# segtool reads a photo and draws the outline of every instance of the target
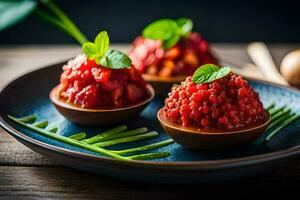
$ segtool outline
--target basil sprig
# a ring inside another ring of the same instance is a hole
[[[185,37],[192,31],[193,27],[193,23],[191,19],[187,18],[181,18],[176,20],[170,19],[160,19],[151,23],[150,24],[146,26],[142,33],[143,37],[156,40],[162,40],[163,42],[163,47],[164,49],[168,49],[172,47],[178,42],[181,37]]]
[[[109,44],[110,46],[109,37],[106,31],[101,31],[96,37],[94,41],[95,42],[85,42],[82,47],[83,51],[89,59],[93,59],[98,64],[99,64],[104,67],[112,69],[118,69],[129,68],[131,65],[131,59],[125,54],[117,50],[109,50]]]
[[[213,64],[205,64],[198,68],[194,73],[192,77],[192,81],[195,83],[199,84],[200,83],[208,83],[221,78],[227,75],[231,71],[230,67],[224,67],[220,68],[217,66]]]

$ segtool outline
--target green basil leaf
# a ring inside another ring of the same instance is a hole
[[[132,62],[130,58],[125,54],[119,51],[115,50],[110,50],[106,52],[105,56],[102,57],[99,61],[100,64],[104,67],[110,68],[113,69],[121,69],[128,68],[131,66]]]
[[[180,35],[176,34],[174,34],[174,35],[163,43],[163,47],[165,50],[170,48],[174,46],[180,39]]]
[[[32,0],[28,0],[24,1],[0,1],[0,31],[13,25],[19,22],[24,19],[34,10],[37,5],[37,2]]]
[[[101,57],[108,51],[109,47],[109,42],[110,44],[109,37],[106,31],[103,31],[101,32],[96,36],[95,41],[94,41],[97,53]]]
[[[82,47],[83,52],[85,53],[87,57],[91,59],[96,59],[94,58],[100,57],[97,51],[96,45],[94,43],[90,42],[85,42]]]
[[[142,35],[146,38],[157,40],[162,40],[164,41],[169,39],[170,38],[177,32],[178,27],[177,22],[171,19],[160,19],[146,26],[147,27],[143,30]]]
[[[224,67],[220,68],[217,66],[213,64],[205,64],[198,68],[193,75],[192,80],[193,82],[198,84],[201,83],[208,83],[221,78],[225,76],[231,71],[229,67]]]
[[[131,65],[131,59],[125,54],[119,51],[115,50],[109,50],[109,37],[106,31],[103,31],[99,33],[95,39],[94,43],[90,42],[85,42],[82,47],[83,51],[87,56],[88,58],[93,59],[94,59],[96,63],[108,68],[114,69],[118,69],[129,68]]]
[[[164,49],[168,49],[172,47],[179,41],[181,36],[185,36],[189,34],[192,30],[193,26],[193,22],[190,19],[186,18],[181,18],[177,20],[176,21],[172,19],[161,19],[154,22],[148,25],[143,31],[142,35],[146,38],[157,40],[162,40],[163,42],[163,47]]]
[[[193,23],[191,19],[187,18],[181,18],[177,20],[177,24],[179,28],[180,32],[180,35],[185,36],[186,36],[192,31],[193,27]]]

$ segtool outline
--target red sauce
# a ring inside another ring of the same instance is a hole
[[[193,32],[187,37],[180,40],[176,45],[171,48],[167,50],[163,50],[162,46],[162,42],[159,40],[153,40],[144,38],[140,36],[135,39],[133,43],[133,47],[129,54],[136,68],[142,73],[160,76],[165,77],[173,76],[192,75],[197,68],[201,65],[208,63],[217,64],[217,61],[210,51],[209,45],[207,41],[202,38],[198,33]]]
[[[138,71],[132,66],[127,69],[109,69],[96,64],[93,60],[89,60],[85,55],[78,55],[75,59],[71,60],[65,65],[63,67],[63,72],[60,78],[60,83],[56,92],[58,97],[63,100],[84,108],[107,107],[122,107],[138,103],[145,99],[149,94],[144,81]]]
[[[173,87],[168,97],[165,101],[164,114],[167,119],[177,124],[187,127],[195,127],[207,129],[234,129],[246,126],[254,125],[266,120],[265,111],[257,93],[248,85],[247,81],[240,76],[230,73],[226,76],[210,83],[196,84],[191,81],[191,77],[187,77],[179,86]]]

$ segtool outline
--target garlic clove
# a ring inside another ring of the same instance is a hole
[[[286,80],[291,84],[300,86],[300,49],[298,50],[296,50],[289,53],[284,57],[281,63],[280,69],[281,73]]]

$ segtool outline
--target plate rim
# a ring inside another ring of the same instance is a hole
[[[290,157],[295,155],[300,154],[300,144],[289,148],[273,152],[256,155],[235,158],[225,159],[211,160],[199,161],[181,161],[171,162],[149,161],[134,161],[136,160],[128,161],[119,160],[112,158],[99,156],[72,150],[57,146],[46,143],[30,137],[15,129],[14,127],[10,126],[2,116],[0,116],[0,125],[4,130],[17,139],[23,140],[35,146],[42,147],[50,151],[53,151],[57,153],[60,153],[74,157],[86,158],[97,161],[114,163],[116,164],[129,166],[153,168],[161,169],[161,167],[168,167],[168,169],[185,170],[187,169],[192,170],[203,170],[220,169],[250,165],[256,164],[279,159]],[[16,81],[23,78],[32,73],[45,70],[45,69],[49,68],[66,63],[65,61],[54,64],[46,65],[42,67],[28,71],[11,80],[5,84],[0,89],[0,96],[3,92],[6,89]],[[249,80],[265,84],[290,90],[294,92],[300,93],[297,89],[288,86],[284,86],[279,84],[263,80],[251,78],[244,76]]]

